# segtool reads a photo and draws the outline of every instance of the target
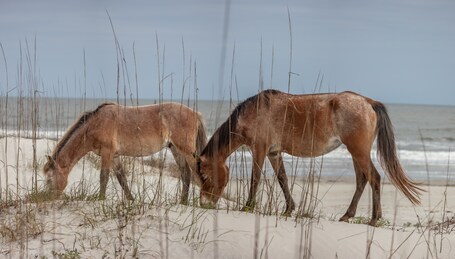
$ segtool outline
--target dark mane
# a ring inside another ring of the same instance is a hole
[[[217,129],[211,138],[202,152],[201,155],[205,155],[212,156],[216,153],[219,147],[227,147],[230,142],[230,133],[235,131],[237,124],[239,118],[249,105],[254,104],[258,104],[259,101],[263,101],[265,105],[269,105],[269,101],[270,96],[282,93],[281,91],[276,90],[272,89],[268,89],[261,92],[254,96],[250,97],[235,107],[228,119]]]
[[[116,104],[114,103],[106,102],[98,106],[95,110],[91,111],[84,112],[79,118],[67,131],[62,138],[58,143],[53,152],[52,157],[55,160],[62,149],[67,143],[73,134],[82,126],[102,108],[104,107],[104,106]]]

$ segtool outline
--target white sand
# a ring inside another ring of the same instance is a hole
[[[83,258],[100,258],[104,255],[108,258],[136,256],[140,258],[252,258],[256,256],[262,258],[365,258],[368,250],[371,258],[431,258],[455,258],[455,224],[451,224],[442,235],[428,226],[441,221],[442,217],[453,218],[455,209],[455,187],[431,186],[422,198],[422,206],[414,207],[393,186],[385,184],[382,191],[383,217],[391,223],[377,229],[363,224],[343,223],[335,221],[343,215],[349,204],[355,189],[354,182],[340,182],[320,181],[315,218],[296,221],[294,217],[267,216],[230,210],[238,205],[231,201],[220,200],[220,210],[207,210],[190,206],[172,205],[177,198],[179,180],[165,172],[161,206],[147,206],[156,194],[159,172],[155,169],[135,163],[133,194],[145,193],[145,207],[136,207],[125,216],[118,183],[111,177],[109,195],[105,201],[80,201],[68,202],[60,201],[38,204],[23,204],[19,206],[1,207],[0,220],[0,229],[7,227],[16,231],[15,236],[28,236],[13,242],[0,234],[0,257],[15,258],[20,256],[31,257],[76,252]],[[29,139],[20,139],[9,137],[8,142],[8,152],[5,154],[5,138],[0,139],[0,180],[3,201],[6,189],[6,163],[8,163],[8,191],[26,194],[32,187],[33,169],[31,165],[33,157],[33,142]],[[95,195],[99,179],[98,170],[89,162],[81,163],[75,167],[70,175],[67,193],[77,189],[83,177]],[[39,165],[43,165],[45,157],[55,145],[54,141],[38,140],[36,148]],[[358,207],[357,216],[369,216],[371,195],[368,185]],[[296,182],[293,195],[297,203],[301,200],[303,182]],[[283,204],[282,194],[278,191],[277,205],[281,208]],[[15,228],[19,221],[30,228]],[[43,231],[33,231],[32,226],[40,226]],[[234,189],[239,186],[236,181],[230,188]],[[242,189],[241,200],[245,199]],[[43,181],[41,173],[38,180]]]

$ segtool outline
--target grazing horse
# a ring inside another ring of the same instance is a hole
[[[104,199],[110,170],[114,169],[116,177],[128,199],[134,199],[128,187],[123,168],[118,159],[119,155],[136,157],[151,155],[166,147],[170,149],[180,169],[183,186],[181,199],[181,203],[187,203],[190,180],[191,176],[190,171],[196,172],[196,162],[193,153],[199,154],[205,145],[207,140],[205,129],[201,115],[188,107],[177,103],[166,103],[143,106],[123,106],[112,103],[104,103],[94,110],[85,113],[68,129],[63,138],[59,141],[44,167],[44,172],[47,177],[48,188],[60,194],[66,186],[69,173],[75,164],[87,153],[92,151],[101,157],[100,189],[99,194],[100,199]]]
[[[288,181],[283,163],[282,152],[299,157],[315,157],[327,154],[343,144],[351,154],[356,175],[356,190],[347,212],[341,217],[340,221],[346,221],[355,215],[357,205],[365,186],[368,181],[373,191],[373,210],[370,225],[374,225],[382,215],[380,201],[380,175],[371,161],[370,152],[376,136],[378,140],[378,157],[384,170],[393,184],[414,204],[420,204],[419,196],[422,189],[405,175],[397,157],[392,125],[384,105],[369,98],[350,92],[327,94],[293,95],[274,90],[266,90],[244,101],[235,108],[229,118],[217,129],[200,155],[197,159],[197,173],[202,183],[200,205],[207,207],[214,207],[229,180],[229,169],[224,162],[228,156],[243,144],[251,149],[253,162],[252,167],[251,184],[247,201],[243,210],[253,209],[255,205],[255,197],[265,156],[270,161],[286,200],[286,209],[284,213],[289,215],[295,207],[288,185]]]

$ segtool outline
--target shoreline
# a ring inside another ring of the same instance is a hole
[[[448,159],[451,161],[435,160],[437,161],[430,160],[426,166],[424,160],[418,165],[412,160],[402,158],[401,161],[406,173],[413,181],[422,185],[455,186],[455,176],[450,167],[453,163],[449,153]],[[323,157],[319,157],[313,158],[319,163],[323,163],[322,174],[319,168],[315,169],[315,177],[319,177],[323,181],[332,181],[355,182],[355,174],[349,153],[342,147],[341,147]],[[306,177],[310,169],[308,166],[310,158],[300,158],[294,157],[284,154],[285,167],[289,178],[294,177],[290,174],[297,172],[296,179],[302,179]],[[33,141],[33,140],[53,143],[64,134],[64,130],[59,133],[49,134],[42,132],[35,138],[25,135],[19,137],[27,141]],[[240,168],[247,166],[248,168],[245,172],[248,177],[250,176],[251,159],[248,149],[240,148],[230,156],[242,156],[243,162],[236,166]],[[18,142],[18,136],[13,134],[9,134],[5,137],[0,131],[0,145],[6,138],[10,142],[9,147],[9,152],[14,152],[13,146]],[[376,158],[374,158],[375,150],[371,150],[374,164],[381,175],[381,182],[389,183],[387,176],[384,173]],[[268,177],[274,174],[267,160],[264,164],[264,175]],[[43,158],[52,151],[50,147],[46,151],[38,153],[38,160]],[[294,169],[292,164],[293,158],[298,162],[298,169]],[[238,177],[239,172],[231,172],[230,177],[233,179]],[[167,162],[173,163],[173,158],[168,151]],[[150,156],[145,156],[146,159],[153,157],[161,156],[159,152]],[[230,164],[229,159],[226,162],[232,169],[234,164]],[[424,172],[429,169],[429,174]]]

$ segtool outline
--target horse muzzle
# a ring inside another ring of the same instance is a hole
[[[201,194],[200,202],[200,206],[203,208],[210,209],[214,209],[216,204],[215,202],[210,199],[210,198],[203,194]]]

